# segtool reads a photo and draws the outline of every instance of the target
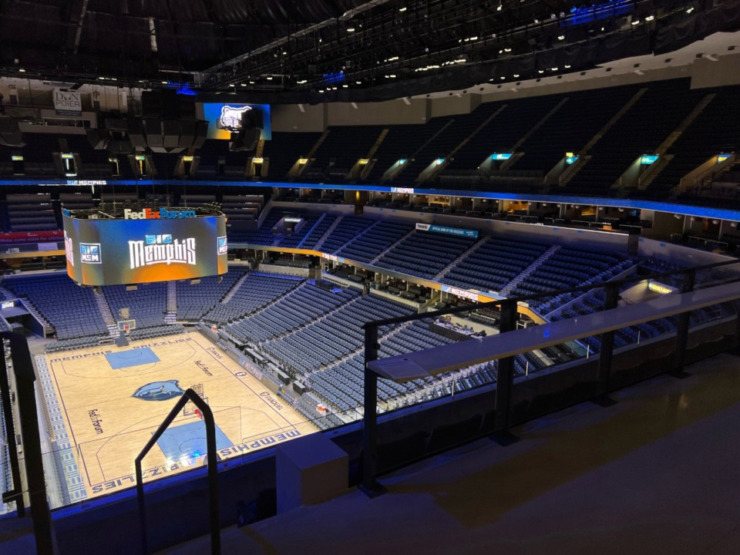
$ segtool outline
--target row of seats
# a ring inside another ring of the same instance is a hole
[[[89,336],[106,335],[108,331],[94,297],[93,289],[77,286],[66,274],[54,273],[56,274],[10,277],[3,280],[3,286],[19,297],[26,298],[54,328],[58,339],[68,339]]]
[[[330,291],[312,284],[305,283],[282,297],[276,302],[246,319],[227,325],[227,331],[244,342],[258,343],[276,337],[306,324],[348,302],[358,295],[357,291],[350,289],[338,289],[334,291]]]
[[[227,302],[217,304],[202,317],[207,322],[223,325],[235,321],[256,310],[276,300],[286,293],[299,285],[303,280],[288,276],[273,276],[253,272],[246,277],[232,294]]]
[[[240,268],[232,268],[222,276],[212,276],[201,278],[198,283],[187,281],[176,281],[177,309],[177,320],[193,322],[199,320],[218,303],[220,302],[237,281],[245,275],[245,270]]]
[[[364,338],[362,326],[365,322],[410,314],[412,310],[407,307],[373,295],[366,295],[351,301],[332,313],[294,332],[274,340],[265,341],[260,348],[271,357],[280,361],[282,365],[294,374],[306,375],[335,361],[360,348]],[[315,348],[320,345],[320,349]]]
[[[129,338],[132,340],[137,340],[148,339],[163,336],[180,334],[184,332],[185,330],[184,326],[177,324],[173,324],[169,325],[161,325],[145,328],[138,328],[134,329],[129,332]]]
[[[167,307],[167,283],[142,283],[132,289],[124,285],[118,285],[101,287],[115,319],[136,319],[136,329],[160,326],[164,324]],[[122,309],[128,309],[129,313],[128,318],[122,313]]]
[[[384,253],[375,264],[380,267],[428,279],[432,279],[440,272],[475,243],[475,239],[440,235],[434,233],[421,231],[414,231],[397,245]]]
[[[441,281],[458,287],[469,288],[491,291],[499,291],[523,271],[545,252],[548,247],[544,244],[504,239],[493,237],[445,274]]]

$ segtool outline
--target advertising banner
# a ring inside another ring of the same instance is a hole
[[[82,106],[80,94],[75,91],[65,91],[55,87],[53,94],[53,102],[55,111],[59,115],[76,116],[80,116],[82,112]]]
[[[476,238],[478,237],[478,231],[476,230],[437,225],[433,224],[416,223],[416,230],[445,234],[459,237]]]

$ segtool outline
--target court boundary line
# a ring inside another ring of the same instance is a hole
[[[262,400],[254,407],[242,405],[222,405],[224,411],[238,409],[238,429],[230,448],[221,450],[218,455],[220,460],[226,460],[247,452],[264,448],[297,437],[315,432],[319,429],[287,400],[257,377],[244,369],[241,364],[197,329],[189,329],[176,335],[143,339],[134,348],[148,347],[154,349],[176,343],[187,344],[190,352],[186,362],[196,367],[195,360],[205,360],[208,365],[221,370],[217,379],[223,380],[228,375],[240,382],[249,398]],[[105,345],[36,355],[37,373],[45,372],[45,376],[41,379],[46,407],[50,412],[49,426],[58,434],[57,446],[63,449],[52,450],[58,474],[63,471],[64,476],[58,476],[59,486],[65,498],[71,503],[133,485],[128,474],[109,479],[112,468],[106,471],[98,456],[101,448],[120,435],[141,431],[145,432],[147,428],[130,429],[137,424],[130,425],[125,433],[120,431],[106,438],[92,439],[78,443],[56,372],[61,371],[67,380],[84,380],[86,376],[68,372],[63,360],[52,360],[81,355],[88,350],[93,350],[87,357],[66,360],[80,360],[88,358],[105,361],[105,353],[119,349]],[[151,477],[159,476],[186,469],[195,465],[178,463],[171,467],[157,463],[144,471]],[[250,433],[250,428],[244,420],[249,418],[245,410],[259,414],[267,426],[255,433]],[[174,364],[167,365],[167,358],[161,358],[159,362],[151,363],[154,367],[143,371],[142,377],[154,372],[178,367]],[[103,439],[101,446],[90,453],[96,462],[86,461],[83,449]],[[289,416],[275,406],[276,400],[282,406],[292,410],[297,418],[296,424],[290,423]],[[95,465],[103,481],[93,484],[88,463]],[[254,378],[265,390],[259,394],[252,385],[246,382]],[[74,474],[69,474],[65,471],[70,463],[76,468]],[[49,400],[56,402],[57,408],[53,415]],[[300,431],[299,426],[308,425],[312,430]],[[60,422],[64,431],[52,427]],[[72,457],[71,461],[64,462],[64,457]],[[229,366],[222,357],[229,357]],[[113,372],[126,370],[109,368]],[[62,420],[50,420],[55,417]]]

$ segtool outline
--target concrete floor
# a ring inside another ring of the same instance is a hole
[[[357,490],[320,505],[303,507],[243,528],[222,530],[223,553],[409,553],[415,550],[425,553],[583,554],[668,553],[672,555],[738,553],[740,542],[740,357],[724,354],[688,368],[691,378],[659,377],[614,394],[617,404],[605,409],[587,402],[514,429],[523,440],[506,448],[484,439],[383,477],[388,493],[372,500]],[[164,551],[169,554],[207,553],[209,538],[204,538]]]

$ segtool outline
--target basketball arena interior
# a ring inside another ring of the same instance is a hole
[[[728,499],[718,520],[699,519],[694,537],[674,512],[685,506],[647,479],[639,496],[626,468],[649,469],[648,449],[667,456],[680,445],[707,458],[674,455],[659,475],[707,476],[718,459],[739,467],[740,454],[723,443],[740,416],[740,230],[740,1],[349,0],[260,1],[174,0],[0,0],[0,313],[4,367],[0,375],[0,548],[6,553],[403,552],[416,545],[435,553],[666,552],[734,552],[730,522],[740,509]],[[585,517],[618,510],[597,505],[579,512],[581,535],[550,531],[547,524],[602,490],[619,507],[621,482],[625,510],[608,523]],[[685,482],[686,507],[708,506],[709,486]],[[646,523],[641,529],[619,524],[631,511]]]

